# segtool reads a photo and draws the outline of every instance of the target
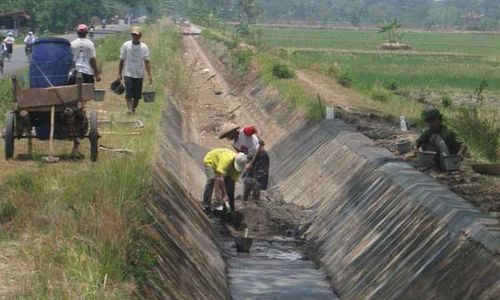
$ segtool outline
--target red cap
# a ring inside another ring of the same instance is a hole
[[[84,24],[80,24],[79,26],[78,24],[77,31],[78,32],[88,32],[88,26]]]
[[[243,128],[243,133],[247,136],[249,137],[252,136],[252,135],[257,133],[257,131],[255,127],[255,126],[248,125]]]

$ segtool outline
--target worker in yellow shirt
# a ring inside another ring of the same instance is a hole
[[[246,155],[243,153],[236,153],[230,149],[222,148],[215,148],[207,153],[204,158],[204,164],[207,178],[207,182],[205,188],[203,196],[203,208],[207,213],[211,213],[211,199],[214,190],[221,192],[225,204],[229,204],[231,211],[235,211],[234,197],[235,191],[235,184],[241,174],[244,170],[248,160]]]

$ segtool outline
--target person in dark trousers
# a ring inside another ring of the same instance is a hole
[[[118,76],[117,81],[121,81],[123,76],[125,83],[125,95],[127,104],[128,112],[132,114],[135,112],[142,95],[144,68],[147,72],[150,86],[153,82],[149,56],[149,48],[145,43],[141,42],[142,32],[139,27],[132,27],[131,32],[132,40],[126,42],[122,45],[120,53],[119,73]]]
[[[98,71],[96,59],[96,52],[95,47],[92,41],[86,38],[88,33],[88,26],[84,24],[80,24],[77,28],[77,34],[78,38],[71,42],[71,49],[73,57],[74,67],[70,77],[69,84],[76,84],[77,72],[82,74],[83,83],[94,83],[95,81],[99,82],[101,79],[100,75]]]
[[[81,73],[83,83],[93,83],[96,81],[102,81],[98,71],[96,59],[96,51],[93,42],[86,38],[88,33],[88,26],[84,24],[80,24],[77,28],[77,39],[71,42],[71,49],[73,58],[74,68],[69,79],[69,84],[76,84],[77,78],[77,74]],[[83,155],[79,152],[80,138],[75,138],[73,148],[70,156],[77,159],[83,158]]]
[[[441,164],[441,157],[452,155],[462,156],[466,152],[467,147],[456,131],[448,127],[443,124],[443,117],[438,109],[433,108],[424,112],[423,115],[424,119],[428,126],[428,128],[416,139],[416,146],[418,150],[420,148],[424,151],[430,151],[437,152],[437,155],[435,159],[435,165],[440,169],[445,169]]]
[[[253,194],[254,199],[259,199],[261,190],[267,190],[268,185],[270,161],[269,156],[264,149],[265,142],[259,137],[255,126],[251,125],[246,125],[241,128],[233,124],[225,124],[219,139],[228,139],[234,142],[232,145],[235,150],[246,154],[249,160],[246,166],[243,176],[244,187],[243,196],[244,201],[248,200],[250,194]]]
[[[207,213],[211,213],[211,199],[214,192],[222,195],[225,207],[229,204],[231,211],[235,212],[234,194],[235,196],[235,184],[241,174],[244,170],[248,160],[244,153],[236,153],[230,149],[220,148],[215,148],[206,154],[203,161],[207,178],[205,189],[203,195],[203,208]]]

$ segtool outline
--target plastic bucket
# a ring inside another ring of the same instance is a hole
[[[104,90],[94,90],[94,100],[97,101],[102,101],[104,100],[106,91]]]
[[[253,243],[253,238],[235,237],[234,238],[237,252],[249,253]]]
[[[143,92],[144,103],[145,102],[154,102],[156,94],[156,92]]]
[[[446,156],[443,156],[441,159],[442,165],[445,171],[454,171],[459,170],[460,166],[460,157],[456,155],[450,155]]]
[[[400,140],[397,144],[398,150],[400,154],[402,154],[407,153],[411,151],[411,142],[410,140],[404,139],[405,140]]]
[[[435,161],[437,153],[438,152],[430,151],[420,151],[422,152],[418,152],[417,157],[418,161],[421,166],[427,167],[431,167],[435,165]]]

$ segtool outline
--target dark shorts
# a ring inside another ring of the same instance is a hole
[[[142,78],[134,78],[125,76],[124,78],[125,84],[125,90],[126,92],[125,97],[127,98],[131,98],[137,100],[141,99],[142,94],[143,80]]]
[[[94,83],[94,75],[91,75],[83,73],[82,74],[83,83]],[[69,79],[68,85],[69,84],[71,85],[76,84],[76,79],[77,77],[76,72],[73,72]]]

